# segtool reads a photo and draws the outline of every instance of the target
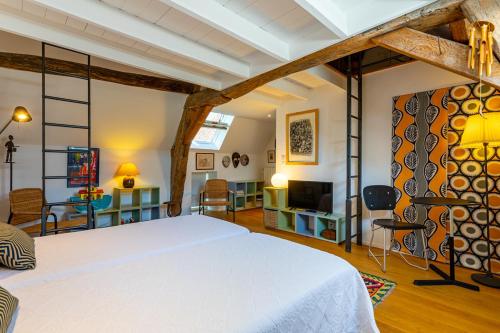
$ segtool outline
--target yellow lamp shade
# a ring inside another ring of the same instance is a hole
[[[465,148],[478,148],[483,147],[485,143],[490,147],[496,147],[500,146],[500,112],[487,112],[482,115],[476,114],[468,117],[461,140],[461,146]]]
[[[29,122],[33,119],[32,118],[30,114],[26,108],[22,106],[17,106],[14,111],[12,116],[12,120],[16,122]]]
[[[117,175],[118,176],[125,176],[130,177],[139,175],[140,173],[137,167],[134,163],[128,162],[127,163],[123,163],[118,170]]]
[[[271,182],[274,187],[287,187],[288,184],[288,180],[286,175],[279,173],[277,173],[273,175],[271,179]]]

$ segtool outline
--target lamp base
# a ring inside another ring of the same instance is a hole
[[[478,273],[476,274],[472,274],[471,276],[472,280],[480,284],[494,288],[500,288],[500,278],[496,277],[494,274],[488,273]]]
[[[135,181],[133,177],[125,177],[123,180],[123,187],[126,188],[133,188],[135,184]]]

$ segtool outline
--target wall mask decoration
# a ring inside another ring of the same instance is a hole
[[[230,157],[226,155],[226,156],[223,157],[222,161],[222,165],[226,168],[228,168],[231,162],[231,158]]]
[[[214,153],[196,153],[196,170],[213,170],[214,168]]]
[[[318,163],[318,109],[315,109],[306,111],[294,113],[290,113],[286,115],[286,164],[305,165],[317,165]]]
[[[398,96],[393,99],[392,174],[393,184],[397,194],[397,204],[394,213],[400,217],[403,222],[422,224],[426,225],[425,236],[427,240],[427,249],[422,248],[421,234],[409,231],[397,231],[395,249],[418,256],[422,256],[425,249],[429,259],[445,262],[447,257],[446,249],[447,245],[447,210],[443,207],[428,207],[410,204],[411,197],[424,196],[446,197],[446,161],[448,150],[447,130],[448,126],[448,116],[447,105],[449,89],[445,88],[438,90]]]
[[[238,152],[234,152],[232,155],[232,161],[234,168],[237,168],[240,162],[240,154]]]
[[[247,166],[249,163],[249,158],[247,154],[242,154],[240,158],[240,162],[242,166]]]

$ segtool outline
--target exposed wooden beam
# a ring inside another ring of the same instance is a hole
[[[183,118],[195,127],[186,128],[186,123],[182,119],[171,154],[172,158],[171,181],[171,193],[172,211],[175,215],[181,213],[183,193],[190,142],[184,138],[185,134],[191,136],[201,128],[196,126],[202,123],[212,108],[218,105],[226,103],[231,100],[242,96],[262,85],[288,75],[313,67],[374,47],[373,38],[394,30],[404,27],[409,27],[420,30],[429,29],[441,25],[456,21],[464,17],[460,7],[462,0],[439,0],[429,5],[390,21],[386,23],[321,50],[308,55],[282,66],[227,88],[221,91],[209,90],[202,91],[189,96],[184,107]],[[202,122],[189,119],[194,117],[202,118]]]
[[[149,45],[164,51],[178,55],[202,64],[242,78],[248,78],[250,74],[250,69],[248,64],[223,53],[181,36],[159,26],[145,21],[116,8],[114,8],[100,1],[76,0],[30,0],[33,2],[68,15],[91,23],[124,36]]]
[[[180,80],[190,82],[214,89],[220,89],[221,85],[219,81],[208,75],[198,74],[173,66],[169,65],[164,62],[140,55],[132,51],[90,38],[59,27],[43,23],[23,13],[4,6],[0,5],[0,30],[8,32],[41,41],[44,41],[86,53],[105,59],[145,70],[150,72]]]
[[[449,24],[450,33],[451,33],[452,40],[463,44],[468,44],[469,40],[469,29],[470,25],[468,21],[465,19],[461,19],[463,20],[456,21]]]
[[[349,34],[348,29],[348,24],[345,12],[341,11],[335,3],[331,1],[317,0],[295,0],[296,3],[322,24],[329,30],[335,34],[339,38],[345,38]]]
[[[187,94],[192,94],[201,90],[200,86],[194,84],[171,79],[133,73],[114,70],[96,66],[91,66],[91,78],[104,81],[131,86],[173,92]],[[0,67],[38,73],[41,73],[42,65],[42,58],[38,56],[24,54],[20,54],[0,52]],[[46,59],[47,69],[53,72],[65,73],[80,76],[87,76],[87,70],[85,64],[50,58]]]
[[[289,49],[289,45],[282,40],[242,17],[213,0],[159,0],[168,5],[225,33],[261,51],[278,60],[285,62],[290,60]]]
[[[477,72],[468,68],[467,62],[468,46],[455,42],[408,28],[401,28],[401,29],[373,38],[373,42],[378,45],[408,56],[450,71],[474,80],[480,80]],[[483,76],[481,81],[500,90],[500,64],[495,60],[492,67],[492,73],[491,77]]]
[[[494,53],[498,60],[500,60],[500,0],[466,0],[462,5],[462,9],[466,17],[471,24],[477,21],[489,21],[495,25],[495,29],[493,33],[494,43]]]

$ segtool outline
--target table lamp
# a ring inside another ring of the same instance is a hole
[[[117,176],[124,176],[123,181],[123,187],[126,188],[133,188],[135,183],[134,176],[136,176],[140,174],[138,169],[136,165],[134,163],[128,162],[127,163],[123,163],[120,167],[117,173]]]
[[[14,110],[14,111],[11,118],[4,126],[0,131],[1,135],[11,123],[12,121],[17,122],[29,122],[33,119],[32,118],[30,114],[26,108],[22,106],[17,106]]]
[[[500,147],[500,112],[486,112],[482,115],[476,114],[468,117],[461,140],[461,146],[465,148],[484,148],[484,164],[485,190],[486,226],[487,248],[488,253],[487,260],[487,273],[482,273],[472,274],[471,277],[475,282],[494,288],[500,288],[500,278],[494,275],[491,268],[491,247],[489,213],[489,207],[488,170],[488,148]]]
[[[288,183],[288,180],[286,175],[280,173],[276,173],[272,176],[271,181],[272,185],[275,187],[287,187]]]

